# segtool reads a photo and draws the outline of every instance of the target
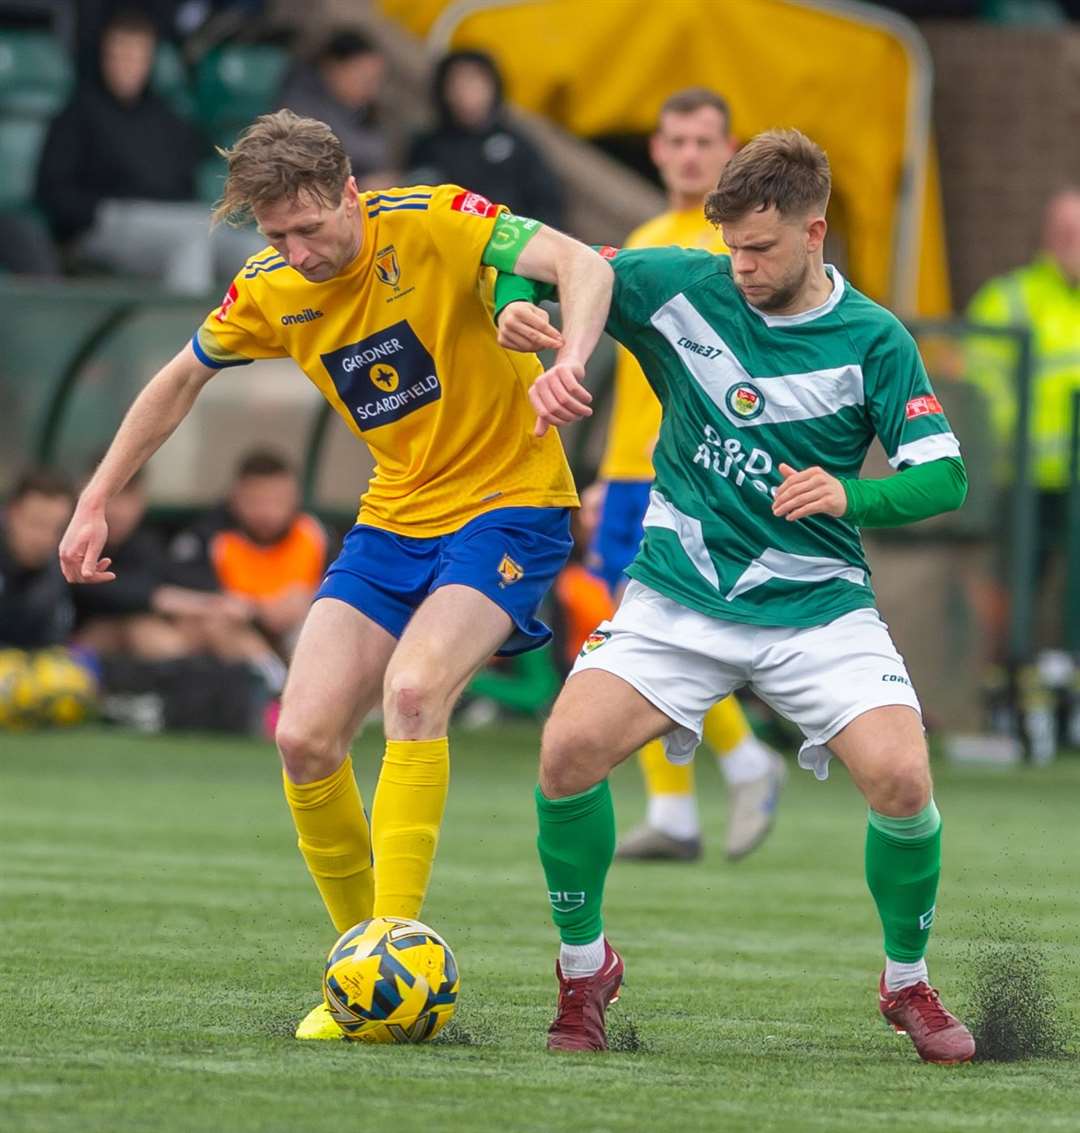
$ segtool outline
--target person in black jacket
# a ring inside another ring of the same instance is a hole
[[[36,197],[57,239],[70,246],[76,260],[128,274],[160,280],[169,290],[202,295],[262,243],[245,232],[239,241],[227,231],[211,234],[202,205],[194,201],[196,168],[211,149],[195,128],[178,115],[148,87],[158,38],[153,22],[139,10],[122,10],[112,17],[102,37],[99,75],[81,79],[68,104],[50,125],[38,167]],[[215,271],[215,255],[230,256],[233,263],[223,272]]]
[[[456,183],[509,207],[514,212],[540,220],[556,228],[563,225],[563,193],[557,177],[531,141],[509,124],[503,107],[503,81],[492,58],[480,51],[458,51],[445,56],[437,65],[433,79],[433,98],[439,122],[433,130],[417,137],[410,148],[408,183]]]
[[[73,615],[71,588],[62,576],[57,558],[59,541],[70,516],[75,497],[72,486],[62,474],[49,468],[29,470],[19,478],[0,517],[0,648],[42,649],[65,642],[71,630]]]

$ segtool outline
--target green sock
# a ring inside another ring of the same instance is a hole
[[[885,954],[893,961],[914,963],[924,956],[934,915],[941,860],[941,817],[932,799],[925,809],[912,817],[894,818],[869,810],[865,855],[866,878],[883,926]]]
[[[539,828],[537,847],[546,878],[553,919],[563,942],[569,944],[588,944],[602,934],[602,902],[605,879],[614,855],[615,841],[615,823],[611,793],[606,779],[587,791],[573,796],[553,800],[546,798],[538,786],[535,794]]]

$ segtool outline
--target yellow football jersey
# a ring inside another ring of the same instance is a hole
[[[660,406],[637,361],[629,351],[619,345],[616,360],[614,400],[600,476],[608,480],[653,480],[652,455],[659,431],[661,416]],[[671,245],[705,249],[715,253],[728,253],[719,231],[704,218],[703,206],[697,205],[690,209],[665,212],[640,226],[627,237],[623,248],[661,247]]]
[[[535,417],[526,392],[542,368],[535,356],[508,352],[497,345],[491,302],[493,271],[480,263],[501,207],[456,186],[442,185],[361,193],[363,241],[356,259],[340,275],[319,284],[307,281],[270,247],[246,261],[217,309],[208,314],[192,342],[199,359],[215,367],[239,364],[258,358],[291,356],[374,456],[375,470],[359,508],[358,520],[399,534],[421,537],[450,533],[481,513],[507,506],[576,507],[577,495],[556,429],[533,437]]]

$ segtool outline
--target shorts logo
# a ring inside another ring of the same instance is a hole
[[[586,656],[600,647],[610,638],[612,632],[605,630],[595,630],[586,638],[580,651],[579,656]]]
[[[220,322],[225,322],[230,308],[236,301],[238,297],[238,290],[234,281],[229,287],[222,300],[219,309],[214,317]]]
[[[371,368],[370,379],[379,389],[389,393],[393,392],[398,388],[400,381],[398,372],[390,364],[378,363]]]
[[[397,290],[400,282],[401,271],[394,245],[391,244],[377,251],[374,266],[375,275],[381,283]]]
[[[751,420],[761,415],[765,407],[765,399],[761,390],[751,383],[744,382],[735,384],[729,388],[725,396],[725,401],[728,408],[735,416],[743,420]]]
[[[905,419],[910,420],[924,415],[944,413],[942,407],[936,396],[930,394],[913,398],[908,401],[905,408]]]
[[[581,908],[585,903],[586,891],[548,891],[548,898],[553,910],[557,912],[569,912]]]
[[[357,342],[322,355],[321,359],[332,382],[357,427],[362,431],[392,423],[426,405],[441,399],[442,387],[431,356],[407,322],[403,320]]]
[[[904,675],[892,673],[887,673],[882,675],[882,682],[887,683],[899,683],[908,687],[912,687],[910,680]]]
[[[466,191],[454,197],[451,206],[453,210],[481,218],[489,218],[498,214],[498,206],[480,194]]]
[[[511,558],[509,554],[504,554],[497,568],[497,572],[501,580],[499,588],[505,588],[521,579],[525,573],[521,565]]]

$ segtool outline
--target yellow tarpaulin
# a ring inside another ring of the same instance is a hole
[[[676,89],[693,85],[713,86],[731,102],[736,135],[743,139],[770,127],[793,126],[803,130],[827,149],[833,169],[836,223],[843,229],[851,280],[874,298],[930,316],[948,312],[949,298],[939,186],[931,142],[920,139],[916,162],[905,162],[905,146],[910,144],[911,84],[920,80],[907,40],[890,27],[864,21],[867,11],[858,4],[821,8],[778,0],[742,0],[720,3],[638,0],[539,0],[524,3],[450,6],[438,0],[381,0],[382,11],[419,36],[445,31],[448,46],[489,51],[504,72],[508,94],[517,105],[547,117],[581,137],[652,131],[661,102]],[[898,278],[896,257],[902,178],[921,169],[925,172],[919,224],[917,274],[907,283]]]

